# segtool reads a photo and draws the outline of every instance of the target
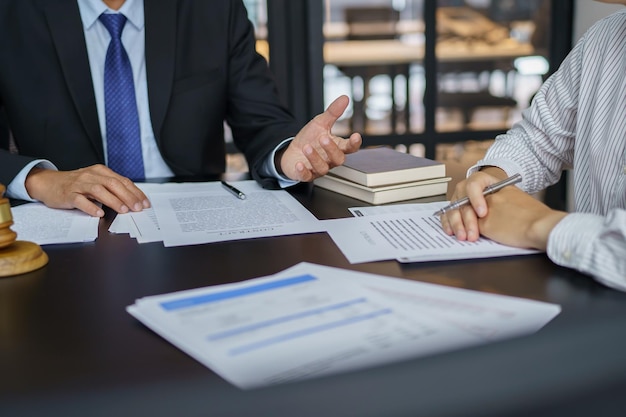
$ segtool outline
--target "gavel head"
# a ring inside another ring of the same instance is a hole
[[[10,245],[15,241],[17,237],[16,233],[11,230],[10,227],[13,223],[13,219],[11,213],[9,200],[3,197],[4,195],[5,189],[4,185],[0,184],[0,249],[4,248]]]

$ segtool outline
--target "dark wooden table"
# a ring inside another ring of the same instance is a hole
[[[166,248],[160,243],[138,244],[126,235],[112,235],[106,231],[115,214],[109,212],[101,222],[98,239],[92,243],[45,246],[50,262],[41,270],[0,280],[0,416],[396,416],[457,416],[552,415],[597,415],[626,410],[623,392],[626,385],[626,294],[603,287],[585,275],[553,265],[544,254],[509,258],[401,265],[394,261],[350,265],[326,233],[257,239],[182,247]],[[530,336],[350,373],[250,391],[241,391],[140,324],[124,308],[142,296],[244,280],[277,272],[302,261],[551,302],[562,305],[562,313],[539,332]],[[349,217],[348,207],[362,205],[358,201],[304,184],[291,192],[320,219]]]

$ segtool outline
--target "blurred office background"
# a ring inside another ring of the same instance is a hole
[[[504,131],[518,120],[544,79],[555,71],[581,33],[596,20],[619,7],[586,0],[302,0],[244,0],[257,34],[257,50],[266,58],[279,83],[280,92],[285,102],[303,123],[321,111],[340,94],[347,94],[351,99],[349,108],[336,125],[335,133],[343,136],[355,131],[363,133],[365,146],[386,145],[414,154],[446,161],[457,175],[480,158],[495,136]],[[566,198],[565,180],[554,188],[549,203],[562,208]],[[231,170],[246,170],[245,162],[234,152],[229,162]]]

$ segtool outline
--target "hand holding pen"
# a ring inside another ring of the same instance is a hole
[[[507,186],[515,184],[522,180],[521,174],[516,174],[506,179],[486,187],[483,192],[483,196],[485,196],[496,192]],[[440,209],[433,214],[433,216],[437,216],[442,215],[446,213],[451,210],[457,209],[461,207],[470,203],[469,197],[465,197],[460,199],[453,202],[447,206]]]

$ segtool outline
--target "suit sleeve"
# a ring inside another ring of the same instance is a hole
[[[4,111],[4,106],[3,108],[1,97],[0,99],[0,149],[5,150],[9,150],[9,144],[10,146],[9,138],[8,123],[6,119],[6,115]]]
[[[34,160],[33,158],[15,154],[11,148],[10,134],[10,130],[6,113],[0,96],[0,182],[6,186],[10,183],[27,164]]]
[[[265,178],[259,173],[264,161],[273,149],[284,140],[297,134],[299,127],[294,117],[281,103],[275,81],[264,58],[257,54],[255,48],[255,36],[253,27],[247,16],[246,10],[241,1],[233,1],[230,18],[229,48],[228,101],[227,122],[231,128],[236,146],[243,152],[247,159],[252,177],[266,188],[278,188],[277,180],[270,178]]]

